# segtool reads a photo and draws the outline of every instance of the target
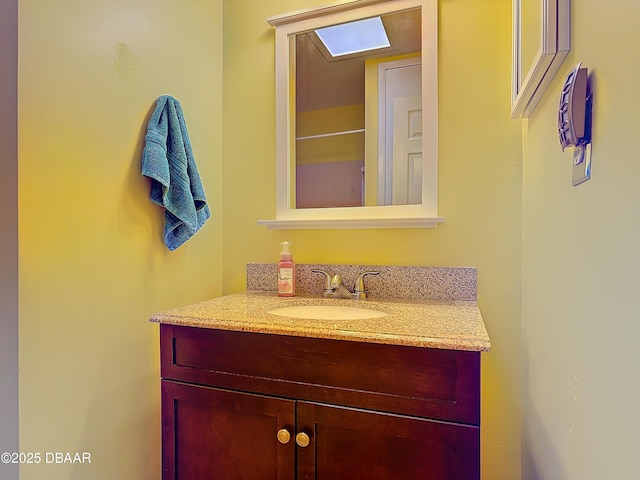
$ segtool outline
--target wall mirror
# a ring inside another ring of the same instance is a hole
[[[512,95],[511,114],[514,119],[530,116],[568,53],[570,48],[570,0],[513,0],[512,76]]]
[[[276,219],[257,221],[271,228],[352,228],[423,227],[434,226],[443,220],[437,214],[437,0],[357,0],[272,17],[267,20],[275,28],[276,67],[276,146],[277,178]],[[342,46],[344,41],[369,39],[378,42],[372,46],[356,45]],[[370,31],[371,24],[381,32],[379,37]]]

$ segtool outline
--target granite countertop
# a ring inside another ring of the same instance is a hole
[[[370,298],[365,300],[331,299],[315,296],[278,297],[275,292],[249,291],[243,293],[233,294],[155,314],[150,321],[166,324],[228,330],[387,344],[473,351],[489,351],[490,341],[482,317],[475,301],[443,301],[387,298],[382,299]],[[267,313],[273,309],[301,305],[339,305],[377,310],[389,314],[385,317],[356,320],[316,320],[293,318]]]

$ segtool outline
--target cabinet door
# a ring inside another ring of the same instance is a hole
[[[302,402],[297,403],[297,432],[304,431],[312,439],[306,448],[298,447],[298,479],[313,480],[360,479],[375,480],[479,480],[479,427],[433,421],[419,418]]]
[[[261,479],[293,480],[295,476],[295,444],[294,439],[295,401],[184,384],[162,380],[163,480],[210,480],[214,479],[255,480]],[[278,432],[285,428],[291,435],[291,440],[283,444],[278,439]]]

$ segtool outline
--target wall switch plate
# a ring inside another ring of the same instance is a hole
[[[587,143],[589,144],[574,147],[573,153],[572,172],[572,185],[576,186],[590,179],[591,165],[591,143]]]

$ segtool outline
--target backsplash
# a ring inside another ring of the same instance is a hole
[[[322,269],[331,275],[340,274],[346,286],[352,291],[356,277],[361,273],[367,271],[378,271],[381,275],[365,277],[366,294],[372,298],[405,298],[431,300],[466,301],[475,301],[477,288],[477,269],[467,267],[384,266],[366,265],[305,264],[296,264],[296,290],[297,294],[322,295],[325,282],[325,276],[310,272],[314,269]],[[277,264],[247,263],[247,290],[268,291],[276,291]]]

